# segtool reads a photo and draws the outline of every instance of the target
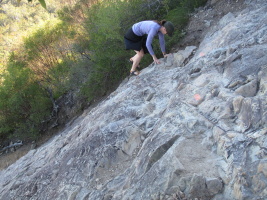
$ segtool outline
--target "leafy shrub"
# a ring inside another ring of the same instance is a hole
[[[44,27],[39,29],[30,36],[26,38],[24,45],[25,49],[25,56],[27,60],[27,65],[32,71],[40,83],[43,87],[48,88],[52,90],[55,98],[57,98],[67,91],[69,88],[67,87],[69,79],[71,68],[75,66],[75,62],[79,59],[79,55],[73,50],[73,45],[75,36],[75,32],[67,25],[61,22],[53,24],[50,22],[45,25]]]
[[[74,39],[76,35],[69,26],[64,23],[48,23],[45,27],[39,29],[25,39],[24,46],[20,49],[19,53],[13,53],[10,58],[6,67],[6,73],[2,73],[2,81],[0,91],[0,137],[17,136],[21,138],[38,136],[43,128],[42,126],[52,117],[55,117],[53,112],[55,108],[55,100],[65,93],[71,90],[76,90],[82,83],[78,81],[84,80],[88,69],[88,64],[82,60],[80,52],[75,51]],[[76,63],[83,63],[82,66]]]
[[[5,137],[15,134],[21,138],[29,137],[33,137],[39,133],[39,126],[42,120],[46,118],[50,114],[49,111],[51,107],[50,101],[45,92],[37,83],[33,82],[31,75],[31,71],[25,67],[25,63],[16,61],[12,56],[11,58],[6,72],[3,76],[4,80],[0,88],[0,137],[4,138]]]
[[[181,6],[182,7],[186,9],[190,12],[190,11],[194,11],[192,10],[201,6],[206,5],[204,4],[208,1],[206,0],[181,0],[180,4]]]

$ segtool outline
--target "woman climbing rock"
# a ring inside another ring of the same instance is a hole
[[[167,34],[171,37],[174,31],[174,27],[173,24],[169,21],[161,20],[163,21],[148,20],[146,21],[142,21],[135,24],[128,30],[124,37],[125,42],[126,50],[134,50],[136,54],[132,57],[130,59],[131,63],[132,61],[132,66],[130,71],[130,75],[139,75],[140,72],[136,69],[138,67],[141,60],[144,55],[144,54],[149,53],[152,57],[154,61],[156,64],[160,64],[160,62],[156,56],[153,50],[152,42],[155,36],[158,34],[160,47],[163,55],[165,57],[167,56],[165,46],[165,42],[164,35]]]

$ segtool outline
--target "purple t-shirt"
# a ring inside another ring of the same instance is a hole
[[[160,46],[162,52],[165,52],[165,41],[164,36],[159,30],[161,26],[157,23],[153,21],[142,21],[133,25],[132,28],[133,32],[138,36],[142,36],[146,34],[148,35],[147,37],[146,46],[151,56],[155,54],[152,47],[152,42],[155,35],[158,34]]]

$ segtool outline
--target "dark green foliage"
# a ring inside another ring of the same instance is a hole
[[[169,36],[168,39],[166,41],[166,48],[169,49],[174,45],[182,38],[183,34],[183,29],[186,25],[188,21],[188,17],[187,12],[186,10],[180,7],[178,7],[174,9],[170,11],[169,11],[166,17],[166,20],[172,21],[174,25],[175,23],[175,31],[172,37],[170,38]]]
[[[20,138],[31,137],[39,133],[39,126],[42,120],[48,116],[51,105],[50,100],[46,97],[46,93],[40,88],[38,84],[32,81],[31,72],[28,68],[25,67],[25,63],[17,61],[13,58],[11,58],[7,67],[7,71],[3,76],[4,80],[0,89],[0,137],[4,138],[8,136],[16,134]]]
[[[39,1],[42,6],[42,7],[46,9],[46,2],[43,0],[39,0]]]
[[[208,1],[206,0],[181,0],[181,4],[180,2],[181,7],[189,11],[189,12],[194,10],[194,9],[199,7],[205,5],[205,3]]]
[[[83,91],[89,95],[89,98],[92,98],[96,95],[103,95],[122,79],[126,74],[128,68],[124,67],[125,61],[123,38],[123,32],[120,24],[122,17],[122,13],[123,3],[119,1],[105,1],[105,7],[100,3],[93,6],[88,14],[87,24],[86,28],[90,37],[89,46],[89,50],[91,53],[91,58],[93,63],[92,67],[92,71],[89,79]]]

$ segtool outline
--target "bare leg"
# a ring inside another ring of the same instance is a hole
[[[139,55],[137,54],[134,55],[134,56],[130,58],[130,60],[133,64],[133,60],[137,58],[136,57]],[[138,69],[140,66],[140,64],[138,64],[137,67]]]
[[[132,63],[134,58],[135,59],[138,55],[139,54],[135,54],[134,56],[130,58],[130,60]]]
[[[130,59],[133,63],[132,65],[131,72],[135,71],[137,66],[138,66],[140,62],[144,55],[144,52],[142,48],[140,51],[135,51],[136,53],[137,54]]]

